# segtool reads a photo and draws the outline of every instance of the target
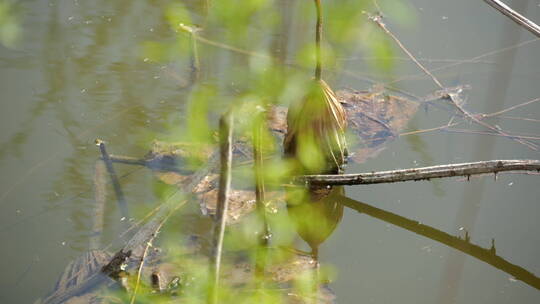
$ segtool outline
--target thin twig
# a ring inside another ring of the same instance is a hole
[[[480,119],[491,118],[507,112],[530,104],[535,102],[540,101],[540,97],[535,99],[531,100],[509,107],[500,111],[487,114],[477,114],[476,116]],[[399,136],[404,136],[413,135],[435,131],[439,130],[443,130],[460,124],[460,122],[456,122],[454,123],[448,124],[437,127],[431,128],[412,131],[400,133]],[[538,120],[526,118],[506,117],[501,118],[518,119],[534,121],[538,121]]]
[[[217,200],[216,220],[214,226],[214,231],[213,248],[214,252],[211,267],[211,274],[213,277],[213,286],[211,286],[211,293],[209,294],[208,303],[216,304],[218,301],[219,276],[221,264],[224,236],[227,215],[228,201],[231,183],[232,149],[233,123],[233,115],[230,110],[220,118],[220,154],[221,164],[219,186]]]
[[[468,176],[480,174],[504,172],[505,171],[540,171],[540,160],[492,160],[467,163],[443,165],[418,168],[414,168],[366,173],[335,175],[311,175],[299,176],[294,179],[295,184],[318,185],[361,185],[410,181],[429,180],[435,178],[442,178],[460,176]]]
[[[444,87],[440,81],[427,69],[419,62],[401,42],[386,26],[382,21],[382,16],[378,15],[370,16],[370,20],[374,22],[388,35],[395,41],[398,45],[417,66],[435,82],[440,89],[444,89]]]
[[[480,135],[497,136],[504,136],[500,134],[487,131],[481,131],[465,129],[450,128],[446,128],[441,131],[453,133],[472,134]],[[540,140],[540,137],[536,136],[512,134],[507,135],[512,138],[526,139],[531,140]]]
[[[463,102],[457,93],[448,91],[445,97],[451,101],[452,103],[464,116],[478,124],[495,132],[508,137],[519,143],[523,144],[533,150],[537,150],[537,145],[521,139],[509,136],[508,134],[503,131],[496,128],[480,120],[476,117],[472,115],[462,107]],[[405,52],[421,70],[429,76],[440,89],[444,90],[445,88],[439,80],[415,58],[412,54],[401,42],[387,27],[382,21],[382,17],[379,15],[375,16],[369,16],[370,20],[374,22],[389,36],[393,39],[403,52]]]
[[[494,267],[535,288],[540,290],[540,278],[529,271],[517,265],[511,263],[496,254],[496,249],[494,245],[494,241],[492,241],[492,247],[488,249],[483,248],[470,242],[467,233],[464,238],[456,237],[435,228],[420,223],[398,215],[343,196],[338,201],[348,207],[357,211],[410,231],[451,247],[488,264]]]
[[[267,59],[274,59],[267,55],[262,54],[239,48],[226,44],[210,40],[199,35],[193,35],[192,37],[201,42],[208,45],[238,53],[251,56],[256,57]],[[179,29],[192,35],[193,31],[192,28],[183,24],[179,24]]]
[[[483,114],[479,115],[481,118],[497,116],[504,113],[533,103],[540,101],[540,98],[536,98],[531,100],[512,106],[497,112],[495,112],[488,114]]]
[[[507,116],[501,116],[500,118],[506,119],[519,120],[531,122],[535,122],[536,123],[540,122],[540,119],[537,119],[525,117]]]
[[[509,18],[517,24],[521,26],[536,36],[540,38],[540,27],[536,24],[522,15],[515,11],[504,3],[498,0],[484,0],[487,4],[491,6]]]
[[[530,44],[534,42],[540,41],[540,38],[535,38],[513,45],[512,45],[485,53],[463,61],[441,66],[436,68],[431,69],[428,71],[433,72],[443,70],[454,67],[459,66],[466,63],[474,63],[476,60],[508,51]],[[385,86],[393,84],[400,82],[404,80],[418,78],[426,74],[423,73],[417,73],[419,74],[408,75],[401,77],[395,79],[389,82],[385,83]]]
[[[418,130],[400,133],[399,136],[406,136],[415,135],[423,133],[426,133],[434,131],[443,130],[449,127],[455,126],[461,123],[459,123],[458,121],[458,123],[454,123],[450,124],[442,125],[438,127],[431,128]]]
[[[105,146],[105,142],[99,139],[96,139],[96,144],[99,148],[102,156],[102,158],[105,163],[108,172],[110,176],[111,180],[122,216],[125,220],[129,219],[129,213],[126,201],[123,192],[113,165]]]
[[[400,61],[413,61],[409,57],[389,56],[385,57],[367,56],[361,57],[340,57],[335,60],[342,61],[374,61],[384,59]],[[457,59],[450,59],[428,58],[417,58],[417,60],[421,62],[436,63],[462,63],[469,60]],[[489,64],[495,64],[491,61],[484,61],[479,60],[468,63]]]

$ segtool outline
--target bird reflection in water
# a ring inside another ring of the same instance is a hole
[[[312,255],[318,262],[318,254],[320,245],[332,234],[342,219],[344,206],[339,200],[344,196],[344,187],[334,187],[330,188],[322,187],[320,188],[302,188],[289,190],[287,197],[288,211],[290,217],[300,237],[310,246]]]

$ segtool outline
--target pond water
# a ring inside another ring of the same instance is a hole
[[[169,28],[164,17],[167,1],[27,1],[20,3],[22,28],[20,43],[14,48],[0,47],[0,88],[3,106],[0,123],[0,237],[1,249],[0,303],[30,303],[48,293],[68,262],[87,250],[94,202],[93,187],[94,165],[100,154],[93,141],[97,138],[105,140],[111,153],[136,156],[144,155],[155,138],[166,139],[171,126],[182,120],[188,91],[189,69],[185,60],[158,63],[146,60],[141,50],[148,41],[172,42],[176,36]],[[347,208],[341,224],[320,249],[321,263],[334,268],[336,275],[331,285],[339,303],[540,303],[540,293],[538,289],[489,264],[434,240],[375,217]],[[433,73],[447,86],[468,85],[466,108],[473,113],[490,113],[540,97],[540,41],[481,1],[446,1],[409,0],[404,6],[411,13],[402,25],[392,23],[391,13],[386,21],[397,37],[430,69],[454,64]],[[353,199],[438,229],[451,235],[464,237],[466,230],[472,243],[489,249],[495,239],[496,254],[540,277],[540,220],[540,181],[537,175],[501,174],[496,180],[491,176],[467,181],[456,179],[383,185],[346,187],[346,195]],[[471,123],[464,123],[449,131],[437,131],[402,136],[387,144],[383,151],[366,163],[348,165],[347,172],[360,172],[494,159],[539,159],[539,153],[508,138],[467,132],[461,129],[487,131]],[[333,88],[369,89],[371,83],[364,79],[380,79],[366,54],[359,49],[338,56],[344,68],[328,73]],[[130,208],[153,206],[157,200],[154,177],[145,169],[115,165]],[[277,1],[279,12],[293,16],[275,40],[287,47],[284,61],[293,62],[298,42],[310,35],[313,21],[298,13],[299,1]],[[438,88],[396,47],[393,78],[403,80],[391,84],[419,96],[429,95]],[[537,137],[540,132],[540,103],[533,103],[488,122],[525,136]],[[446,124],[455,112],[452,108],[443,104],[418,112],[403,131],[432,128]],[[206,64],[206,79],[218,79],[231,64],[239,68],[250,63],[237,53],[233,59],[229,51],[220,49]],[[107,209],[105,238],[111,241],[122,227],[121,215],[110,197]],[[536,23],[540,22],[540,1],[506,1]],[[194,16],[202,16],[204,1],[184,1]],[[223,84],[236,81],[225,78]]]

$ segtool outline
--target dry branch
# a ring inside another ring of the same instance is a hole
[[[401,182],[410,181],[429,180],[435,178],[440,178],[460,176],[467,176],[492,173],[495,174],[506,171],[540,171],[540,160],[491,160],[476,162],[444,165],[396,170],[365,173],[334,175],[308,175],[296,177],[294,182],[298,184],[315,185],[358,185]]]
[[[540,26],[539,26],[533,22],[512,9],[504,3],[498,0],[484,0],[487,4],[491,6],[509,18],[519,25],[523,27],[536,36],[540,38]]]

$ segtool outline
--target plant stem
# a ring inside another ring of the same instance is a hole
[[[315,76],[316,80],[321,80],[321,69],[322,64],[321,53],[321,48],[320,43],[321,45],[322,27],[322,15],[321,0],[315,0],[317,19],[316,26],[315,41],[316,63]]]
[[[220,119],[220,158],[221,162],[219,186],[217,200],[216,220],[214,225],[214,237],[213,244],[214,252],[211,267],[211,274],[213,277],[213,286],[211,286],[211,293],[209,294],[208,303],[214,304],[218,303],[219,279],[220,268],[221,264],[224,235],[226,223],[228,204],[228,199],[231,183],[232,151],[233,115],[231,111],[227,111]]]
[[[254,120],[253,141],[254,169],[256,188],[255,189],[257,208],[260,217],[263,223],[263,234],[261,240],[261,245],[265,246],[268,245],[270,234],[269,227],[267,222],[265,202],[266,201],[265,196],[264,171],[264,160],[262,148],[262,137],[263,129],[266,125],[265,115],[264,112],[258,114],[258,117]]]

